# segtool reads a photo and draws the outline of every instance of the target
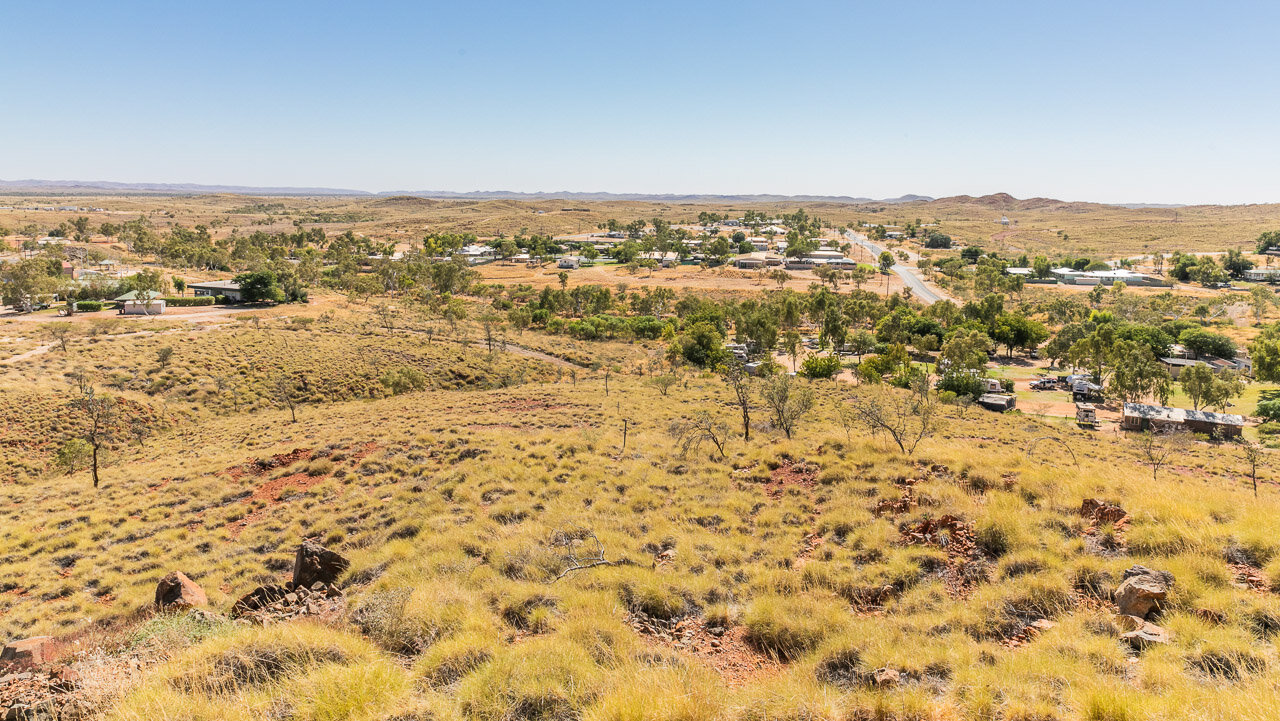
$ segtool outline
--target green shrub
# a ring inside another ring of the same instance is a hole
[[[1280,420],[1280,399],[1261,401],[1257,404],[1256,415],[1264,418],[1268,421],[1275,422]],[[1267,429],[1267,434],[1274,434],[1280,431],[1280,426],[1274,426],[1269,423],[1264,423],[1263,425],[1273,426]],[[1262,432],[1262,426],[1259,426],[1259,431]]]
[[[830,379],[841,370],[841,363],[838,357],[832,356],[810,356],[801,364],[800,375],[807,378],[820,379]]]
[[[101,301],[85,300],[87,301],[78,301],[75,305],[78,312],[95,312],[100,311],[105,307],[105,303]]]
[[[210,296],[195,296],[193,297],[167,297],[162,299],[169,307],[190,307],[211,306],[215,304],[215,299]]]

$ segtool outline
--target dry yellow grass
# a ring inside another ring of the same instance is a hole
[[[751,442],[729,431],[723,458],[708,443],[684,456],[668,431],[674,423],[706,412],[713,423],[740,428],[730,392],[718,377],[685,370],[666,396],[648,382],[665,349],[660,341],[592,343],[527,331],[490,354],[474,321],[458,330],[405,313],[387,330],[365,306],[318,294],[315,305],[220,320],[202,331],[171,319],[136,334],[75,338],[69,350],[40,353],[0,371],[4,419],[43,446],[1,445],[0,635],[75,632],[94,620],[127,617],[149,602],[158,578],[180,569],[203,585],[218,610],[257,585],[284,580],[299,540],[315,537],[350,557],[349,616],[325,627],[302,623],[263,629],[162,619],[136,633],[163,636],[176,655],[107,711],[111,718],[494,719],[1263,719],[1280,703],[1276,634],[1280,627],[1280,487],[1268,466],[1256,499],[1234,446],[1197,443],[1153,480],[1130,437],[1090,433],[1023,416],[944,406],[944,427],[909,458],[865,427],[842,428],[836,406],[869,389],[808,380],[819,401],[788,440],[757,406]],[[46,465],[68,422],[53,411],[65,402],[66,374],[83,366],[122,397],[160,412],[169,421],[141,442],[117,441],[96,493],[83,471],[61,476]],[[288,212],[367,213],[378,217],[345,223],[377,232],[504,228],[530,215],[530,204],[286,199]],[[1178,581],[1159,623],[1175,633],[1171,644],[1134,654],[1122,644],[1109,602],[1124,569],[1136,563],[1172,572]],[[183,223],[233,214],[246,198],[204,197],[178,200],[118,199],[129,211],[169,208]],[[601,269],[609,284],[675,281],[731,297],[759,290],[750,277],[722,285],[709,271],[683,269],[634,278]],[[1163,211],[1028,210],[1015,230],[1068,221],[1125,224]],[[318,382],[294,421],[270,396],[269,379],[302,370]],[[944,230],[979,239],[986,205],[936,204]],[[1078,507],[1089,496],[1120,503],[1130,515],[1125,528],[1090,530]],[[944,515],[973,535],[975,556],[957,558],[964,536],[919,543],[909,531]],[[879,211],[812,207],[837,222],[915,215],[912,206]],[[400,366],[418,368],[428,383],[393,394],[381,375]],[[599,217],[687,212],[691,208],[602,203]],[[8,355],[32,348],[31,324],[9,322],[1,330]],[[554,273],[488,267],[503,282],[553,283]],[[1266,207],[1213,220],[1235,230],[1270,221]],[[245,382],[242,405],[213,379],[229,374]],[[1239,563],[1261,570],[1262,584],[1240,584]],[[1057,625],[1021,641],[1026,625],[1042,617]],[[608,563],[570,570],[594,552],[594,538]],[[1245,321],[1227,330],[1240,341],[1257,332]],[[898,685],[875,684],[880,668],[898,672]],[[1116,253],[1143,239],[1117,231]],[[374,624],[356,609],[385,608]],[[156,351],[168,344],[176,353],[163,365]]]
[[[195,416],[142,446],[124,446],[96,494],[83,474],[35,478],[3,486],[15,505],[4,510],[0,549],[18,586],[0,595],[6,636],[64,631],[145,605],[159,576],[179,568],[203,583],[216,607],[285,573],[298,540],[314,535],[353,558],[352,606],[400,588],[411,590],[400,626],[361,640],[356,631],[226,630],[182,655],[115,708],[116,718],[217,718],[221,708],[290,707],[297,718],[385,718],[428,707],[439,717],[503,718],[540,708],[538,717],[671,718],[883,717],[888,718],[1178,718],[1194,702],[1211,718],[1243,717],[1273,701],[1276,662],[1272,638],[1280,606],[1270,594],[1235,587],[1224,553],[1239,548],[1260,565],[1278,557],[1275,485],[1255,501],[1241,479],[1239,463],[1219,447],[1200,445],[1153,483],[1128,440],[1051,428],[1026,418],[949,409],[946,429],[909,459],[860,429],[846,442],[832,406],[849,388],[819,383],[821,405],[790,441],[763,427],[750,444],[731,438],[726,461],[704,449],[681,459],[665,432],[670,421],[705,409],[732,424],[727,391],[720,379],[694,375],[664,398],[635,376],[615,376],[606,398],[601,378],[491,390],[438,390],[303,409],[296,425],[280,410]],[[1177,587],[1162,623],[1177,633],[1173,645],[1129,659],[1102,604],[1124,568],[1138,562],[1175,572]],[[723,617],[745,640],[733,652],[786,661],[776,672],[748,677],[627,625],[636,613],[655,618]],[[944,550],[902,543],[899,528],[947,513],[972,523],[987,554],[987,579],[958,596],[946,578]],[[1085,546],[1079,502],[1093,495],[1118,501],[1131,513],[1126,556],[1096,556]],[[218,679],[218,658],[292,643],[299,661],[260,683]],[[553,582],[566,565],[554,534],[574,526],[595,532],[614,566],[577,571]],[[1041,615],[1059,625],[1017,649],[1000,643]],[[1028,458],[1030,440],[1049,434],[1072,444],[1081,465],[1050,449]],[[882,666],[904,674],[897,688],[874,690],[853,679]],[[1241,671],[1233,679],[1207,675],[1197,663],[1207,653]],[[876,508],[901,498],[909,486],[917,504],[886,513]],[[287,463],[257,472],[249,461],[285,454]],[[421,655],[408,673],[396,658],[405,652]],[[1225,620],[1215,626],[1200,619],[1201,608]],[[621,451],[622,419],[630,421],[627,450]],[[867,590],[895,589],[868,605]]]

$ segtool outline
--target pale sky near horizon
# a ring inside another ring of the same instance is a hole
[[[869,196],[981,194],[994,192],[1107,202],[1198,203],[1280,202],[1280,54],[1275,51],[1280,4],[1265,2],[819,2],[645,2],[377,1],[362,3],[227,0],[209,3],[69,0],[55,5],[9,2],[3,12],[0,70],[6,103],[0,115],[0,179],[58,179],[418,190],[604,191],[634,193],[764,193]]]

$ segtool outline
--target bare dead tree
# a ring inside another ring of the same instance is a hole
[[[788,439],[792,438],[795,427],[802,417],[810,411],[814,403],[814,393],[812,389],[801,385],[790,376],[784,374],[780,374],[767,381],[762,391],[761,396],[768,408],[772,411],[775,425],[783,431]]]
[[[742,413],[743,437],[746,442],[750,440],[751,383],[751,378],[743,363],[733,360],[721,366],[717,369],[722,378],[731,388],[735,395],[735,401]]]
[[[1189,448],[1191,440],[1190,434],[1180,428],[1154,432],[1145,430],[1139,437],[1138,444],[1139,452],[1145,463],[1152,468],[1153,480],[1157,478],[1159,469],[1169,464],[1172,459]]]
[[[722,458],[726,456],[724,446],[729,431],[728,427],[714,419],[710,413],[704,411],[689,419],[672,423],[669,432],[680,449],[680,458],[686,458],[690,452],[696,452],[704,441],[712,442]]]
[[[852,428],[857,424],[857,417],[852,408],[843,399],[837,399],[836,412],[837,419],[846,434],[846,441],[851,443]]]
[[[96,490],[100,484],[100,458],[102,449],[113,440],[119,431],[119,417],[116,400],[110,396],[99,394],[89,378],[83,371],[77,371],[74,375],[77,396],[69,403],[71,408],[79,412],[87,423],[81,437],[90,446],[93,485]]]
[[[850,406],[855,417],[875,433],[887,436],[908,456],[913,454],[920,442],[936,433],[939,425],[937,402],[929,393],[926,385],[922,385],[907,393],[881,387],[871,388],[852,399]]]
[[[68,341],[72,336],[74,332],[74,327],[71,323],[64,321],[56,321],[48,323],[42,325],[41,328],[45,335],[58,345],[64,353],[68,352]]]
[[[1249,465],[1253,492],[1255,499],[1258,495],[1257,473],[1259,465],[1263,462],[1263,454],[1262,447],[1258,444],[1244,440],[1242,449],[1245,462]]]
[[[272,386],[272,394],[278,406],[289,408],[291,416],[291,422],[296,424],[296,407],[302,402],[298,393],[298,384],[285,375],[280,373],[275,379]]]
[[[561,557],[567,566],[550,582],[555,582],[575,571],[584,570],[600,566],[615,565],[616,562],[606,559],[603,545],[593,531],[573,523],[569,524],[553,532],[550,542],[551,547],[561,549]]]
[[[1033,458],[1036,447],[1042,441],[1052,441],[1060,444],[1068,451],[1071,456],[1073,464],[1078,465],[1078,461],[1071,446],[1064,440],[1055,436],[1042,436],[1033,439],[1028,445],[1026,453],[1028,458]]]
[[[393,308],[385,304],[377,304],[374,309],[382,325],[389,333],[394,331],[395,324],[396,312]]]

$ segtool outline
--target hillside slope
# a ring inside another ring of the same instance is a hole
[[[601,379],[482,391],[431,391],[303,409],[296,424],[281,410],[201,417],[139,447],[125,447],[96,494],[83,473],[7,484],[0,544],[6,570],[0,622],[8,637],[80,630],[89,618],[129,617],[148,604],[158,579],[179,569],[201,584],[218,612],[258,585],[284,581],[300,541],[313,537],[350,558],[342,612],[258,630],[216,619],[169,639],[157,668],[125,684],[111,718],[259,718],[282,711],[288,718],[1042,718],[1177,718],[1193,702],[1205,718],[1263,718],[1274,704],[1280,605],[1267,583],[1279,548],[1273,485],[1255,501],[1221,448],[1202,443],[1153,480],[1128,439],[1091,435],[1022,418],[947,407],[945,430],[908,458],[862,428],[842,429],[835,409],[846,397],[879,391],[820,385],[821,403],[789,439],[761,422],[749,443],[731,434],[723,459],[708,442],[683,457],[667,428],[703,412],[732,427],[728,390],[716,377],[693,377],[664,396],[636,377],[615,377],[606,396]],[[1137,564],[1172,573],[1176,581],[1156,620],[1173,638],[1137,652],[1123,641],[1113,602],[1124,571]],[[1086,497],[1122,506],[1122,520],[1080,515]],[[277,658],[261,674],[235,660]]]

